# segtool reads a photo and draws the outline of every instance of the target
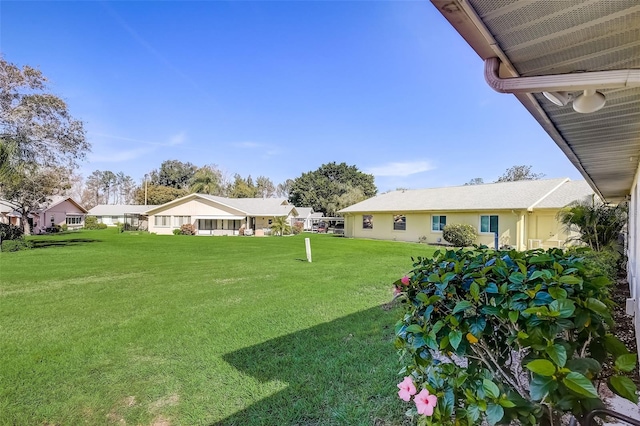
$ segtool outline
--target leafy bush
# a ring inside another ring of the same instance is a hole
[[[9,240],[13,240],[17,239],[22,238],[23,232],[21,228],[13,225],[8,224],[0,223],[0,241]]]
[[[443,238],[447,241],[453,245],[457,247],[466,247],[470,246],[475,243],[477,235],[475,228],[473,226],[466,224],[453,224],[447,225],[443,228]]]
[[[584,263],[588,270],[592,274],[601,274],[607,276],[613,281],[617,280],[621,267],[622,256],[616,249],[604,249],[600,251],[596,251],[586,247],[572,247],[567,251],[577,256],[583,258]]]
[[[172,230],[173,235],[181,235],[181,230],[177,228]]]
[[[63,231],[67,231],[68,229],[68,225],[65,223],[61,225],[61,230]]]
[[[304,228],[304,226],[303,222],[295,222],[293,226],[292,227],[292,233],[295,235],[297,235],[303,232]]]
[[[194,235],[196,234],[196,230],[194,225],[192,224],[183,224],[180,229],[180,234],[183,235]]]
[[[27,250],[32,248],[32,243],[23,239],[24,238],[17,238],[19,239],[5,240],[2,241],[1,250],[3,252],[14,252],[23,250]]]
[[[92,230],[101,229],[105,229],[109,226],[103,223],[98,223],[97,218],[94,216],[86,216],[85,218],[85,222],[84,229]]]
[[[399,386],[399,396],[408,402],[413,395],[416,406],[407,412],[412,415],[420,414],[418,424],[461,425],[480,425],[484,419],[490,425],[518,420],[522,425],[555,424],[563,412],[570,412],[579,417],[586,412],[602,405],[594,385],[599,380],[602,364],[609,361],[617,372],[607,382],[612,391],[637,403],[636,386],[625,374],[635,369],[637,355],[629,353],[625,345],[610,333],[612,301],[609,297],[610,279],[585,266],[582,258],[558,249],[527,251],[494,251],[482,246],[473,250],[438,250],[432,259],[414,258],[413,271],[395,283],[396,293],[403,299],[404,314],[396,325],[396,345],[406,366],[400,372],[406,378]],[[429,399],[429,395],[437,397],[437,402]]]

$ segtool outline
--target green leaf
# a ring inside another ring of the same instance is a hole
[[[510,311],[508,314],[510,321],[515,324],[517,321],[519,317],[519,312],[517,311]]]
[[[547,377],[535,374],[533,374],[533,378],[530,384],[530,392],[531,398],[535,401],[540,401],[549,393],[557,389],[558,385],[556,381],[555,382],[551,376]]]
[[[419,301],[423,303],[428,303],[429,297],[424,293],[421,292],[416,294],[415,298]]]
[[[432,275],[431,273],[427,279],[428,282],[433,283],[440,283],[440,276],[437,274],[433,273]]]
[[[537,256],[535,256],[529,259],[529,263],[543,263],[548,262],[552,260],[552,257],[548,255],[544,254]]]
[[[432,325],[431,332],[437,334],[442,328],[445,324],[442,320],[438,320],[433,326]]]
[[[505,398],[501,399],[497,402],[503,407],[508,408],[512,408],[516,406],[516,404]]]
[[[606,350],[611,353],[616,357],[629,353],[629,351],[624,344],[624,343],[614,336],[609,334],[604,337],[604,345]]]
[[[605,304],[599,300],[594,298],[588,298],[586,304],[586,308],[601,315],[606,317],[610,316],[610,314],[609,310]]]
[[[548,289],[548,293],[555,299],[566,299],[568,295],[566,290],[560,287],[551,287]]]
[[[441,340],[439,345],[439,349],[442,350],[444,350],[449,344],[449,338],[448,336],[444,336]]]
[[[491,425],[495,425],[497,423],[503,418],[504,414],[504,410],[502,406],[493,403],[489,403],[486,412],[486,418],[487,422]]]
[[[462,339],[462,332],[458,330],[452,330],[449,334],[449,341],[452,347],[457,350],[460,343]]]
[[[534,271],[529,278],[529,281],[532,281],[545,275],[542,271]]]
[[[637,390],[635,385],[632,380],[627,377],[621,376],[611,376],[608,384],[610,389],[617,394],[637,404],[638,404],[638,399]]]
[[[469,419],[474,423],[480,418],[481,412],[481,411],[478,405],[474,404],[469,404],[468,408],[467,406],[467,411]]]
[[[630,372],[636,367],[637,361],[637,354],[624,354],[616,358],[615,363],[615,367],[624,372]]]
[[[524,280],[526,278],[524,274],[520,272],[515,272],[510,275],[508,279],[509,279],[509,281],[515,284],[521,284]]]
[[[563,284],[575,285],[576,284],[582,284],[583,282],[582,278],[571,275],[564,275],[559,278],[559,282]]]
[[[473,306],[472,302],[466,300],[462,300],[457,303],[454,308],[452,313],[455,314],[461,311],[463,311]]]
[[[500,391],[498,387],[495,383],[490,380],[486,379],[483,379],[483,388],[486,395],[490,398],[498,398],[500,395]]]
[[[553,346],[549,347],[545,351],[553,361],[560,367],[564,367],[566,363],[567,359],[567,355],[565,347],[559,344],[554,344]]]
[[[548,360],[542,359],[538,359],[528,363],[525,367],[534,373],[544,376],[551,376],[556,373],[556,368],[554,364]]]
[[[561,381],[565,386],[571,390],[583,396],[590,398],[598,398],[597,392],[591,381],[581,374],[576,372],[571,372]]]
[[[478,284],[475,282],[473,282],[470,287],[469,291],[474,300],[476,300],[476,302],[479,298],[480,290]]]
[[[549,310],[559,312],[561,318],[568,318],[572,316],[575,310],[575,305],[573,301],[565,299],[555,300],[549,305]]]
[[[452,279],[456,277],[456,274],[453,272],[448,272],[441,277],[441,282],[447,284],[445,283],[449,283]]]
[[[423,332],[423,328],[420,326],[416,324],[413,324],[406,328],[406,332],[415,333],[419,333]]]

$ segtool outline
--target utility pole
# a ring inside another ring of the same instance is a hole
[[[144,184],[145,196],[144,194],[145,200],[145,207],[147,204],[147,193],[148,195],[147,188],[147,182],[148,174],[145,174],[144,177]]]

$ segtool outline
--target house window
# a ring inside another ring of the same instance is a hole
[[[480,215],[480,233],[498,233],[498,215]]]
[[[189,216],[175,216],[175,226],[177,227],[181,227],[182,225],[191,223],[191,217]]]
[[[406,216],[404,215],[394,215],[393,218],[394,218],[393,227],[394,230],[406,230]]]
[[[117,216],[111,216],[111,219],[112,223],[117,223],[119,221],[119,217]]]
[[[446,225],[446,216],[442,215],[433,215],[432,218],[432,231],[441,232]]]
[[[363,229],[373,229],[373,215],[363,215]]]
[[[170,216],[154,216],[154,220],[155,226],[160,227],[169,227],[170,225]]]
[[[268,219],[268,225],[272,225],[273,223],[273,219]]]
[[[66,224],[69,225],[80,225],[82,222],[82,217],[80,216],[67,216],[66,219]]]

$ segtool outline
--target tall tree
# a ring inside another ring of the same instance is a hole
[[[498,178],[497,182],[506,182],[526,180],[536,180],[541,179],[546,175],[542,173],[532,173],[532,166],[528,165],[516,165],[507,169],[503,175]]]
[[[3,197],[12,202],[22,217],[21,226],[26,235],[31,234],[30,224],[28,219],[31,212],[35,212],[40,209],[49,202],[52,196],[62,194],[70,188],[69,180],[70,170],[60,167],[37,167],[22,168],[19,173],[13,172],[3,183],[2,187]]]
[[[147,187],[147,204],[152,205],[160,205],[169,202],[189,194],[189,192],[185,189],[181,189],[158,185],[149,184]],[[135,189],[134,200],[136,204],[145,205],[145,190],[143,186]]]
[[[198,167],[189,162],[182,162],[178,160],[166,160],[161,165],[159,170],[153,170],[150,174],[152,185],[158,185],[181,189],[188,189],[191,181]]]
[[[269,198],[274,196],[276,189],[272,181],[267,177],[263,176],[259,176],[256,180],[256,197]]]
[[[256,189],[250,176],[245,180],[240,174],[235,174],[233,183],[230,186],[228,192],[228,197],[233,198],[256,198]]]
[[[281,183],[277,185],[276,190],[276,195],[277,197],[281,197],[288,198],[289,196],[290,191],[294,183],[295,182],[291,179],[287,179],[286,181]]]
[[[189,188],[191,193],[199,193],[213,195],[222,195],[222,174],[216,165],[208,165],[200,168],[195,172]]]
[[[1,168],[6,171],[26,164],[47,167],[75,167],[78,161],[84,158],[90,147],[86,139],[83,123],[70,115],[67,105],[62,99],[48,92],[47,80],[40,71],[28,66],[21,68],[7,61],[0,56],[0,154]]]
[[[350,166],[345,163],[337,164],[333,162],[320,166],[317,170],[305,173],[295,179],[289,193],[289,201],[299,207],[311,207],[316,211],[328,214],[334,214],[337,209],[336,201],[346,193],[353,190],[358,189],[362,192],[363,200],[376,195],[377,189],[374,183],[374,176],[362,172],[355,166]]]

